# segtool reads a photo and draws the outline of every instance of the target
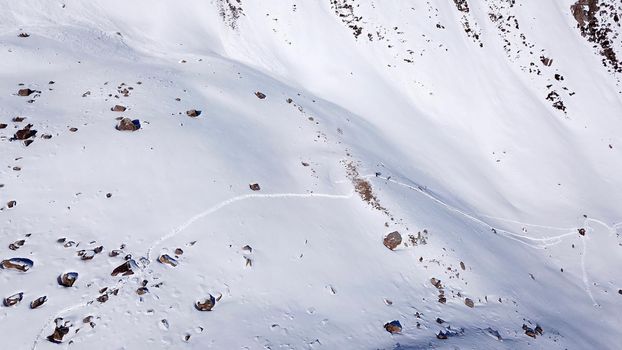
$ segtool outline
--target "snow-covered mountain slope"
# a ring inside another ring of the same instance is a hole
[[[109,1],[1,0],[0,25],[0,261],[0,295],[8,306],[0,307],[0,333],[7,348],[18,349],[573,349],[617,349],[622,335],[622,178],[622,72],[621,5],[616,0],[459,0],[449,1],[261,0]],[[123,117],[141,122],[136,131],[115,130]]]

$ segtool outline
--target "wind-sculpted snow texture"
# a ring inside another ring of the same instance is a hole
[[[622,4],[613,0],[450,0],[446,1],[280,0],[0,1],[0,333],[6,349],[619,349],[622,332],[622,135]]]

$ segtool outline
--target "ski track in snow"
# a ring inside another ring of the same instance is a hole
[[[349,193],[345,195],[317,193],[294,193],[260,194],[251,194],[243,195],[231,198],[211,207],[204,211],[197,214],[182,224],[178,226],[169,233],[156,240],[147,250],[147,258],[150,264],[139,264],[140,273],[143,277],[146,266],[150,265],[152,261],[151,256],[152,250],[167,240],[177,235],[185,230],[197,221],[222,209],[235,203],[249,199],[268,198],[272,199],[287,198],[314,198],[337,199],[351,199],[354,195],[354,190]],[[93,300],[79,303],[65,308],[55,313],[54,315],[47,319],[45,324],[37,335],[33,343],[32,350],[36,349],[45,331],[54,320],[64,314],[83,308],[92,304]],[[125,285],[129,279],[123,277],[114,288],[119,289]]]
[[[569,232],[555,236],[540,238],[535,238],[505,230],[497,229],[486,222],[476,217],[446,203],[428,192],[418,185],[416,187],[402,182],[391,179],[391,177],[385,177],[377,175],[367,175],[362,178],[378,178],[394,184],[414,190],[422,194],[443,207],[487,228],[496,233],[500,233],[502,237],[508,238],[528,246],[535,249],[543,249],[561,243],[565,237],[576,235],[576,228],[566,228],[533,224],[525,223],[513,220],[483,215],[482,216],[498,220],[521,224],[526,226],[537,227],[555,230],[565,231],[572,230]],[[590,283],[585,261],[587,256],[587,237],[583,236],[582,241],[583,249],[580,262],[582,273],[582,280],[587,294],[592,302],[593,306],[598,307],[599,305],[596,301],[590,288]],[[622,228],[622,222],[616,223],[610,226],[601,220],[588,218],[584,222],[584,226],[590,229],[589,223],[594,222],[604,226],[611,234],[615,235],[618,228]],[[530,244],[522,239],[533,242],[542,242],[535,244]]]

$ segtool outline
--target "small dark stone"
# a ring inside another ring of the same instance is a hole
[[[260,185],[257,183],[253,183],[249,185],[249,188],[254,191],[259,191],[260,189]]]
[[[255,92],[255,95],[260,99],[265,99],[266,97],[267,96],[263,93],[258,91],[259,92]]]

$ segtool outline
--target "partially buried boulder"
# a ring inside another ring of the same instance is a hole
[[[77,280],[78,278],[78,273],[76,272],[69,272],[63,274],[59,276],[57,280],[59,284],[60,285],[64,287],[72,287]]]
[[[17,304],[22,301],[23,297],[23,293],[21,292],[20,292],[5,298],[4,298],[3,302],[4,306],[8,307],[13,306]]]
[[[398,334],[402,331],[402,327],[399,321],[397,320],[395,320],[385,324],[384,327],[386,331],[392,334]]]
[[[30,303],[30,307],[31,309],[35,309],[41,306],[46,302],[47,302],[47,296],[43,296],[34,300]]]
[[[193,109],[189,110],[185,113],[190,117],[197,117],[203,113],[199,110]]]
[[[124,106],[120,105],[116,105],[110,109],[112,110],[110,111],[118,112],[122,112],[126,111],[127,108]]]
[[[13,258],[5,260],[4,260],[0,263],[0,267],[4,269],[9,269],[24,272],[28,271],[34,264],[35,263],[31,260],[26,258]]]
[[[209,297],[203,300],[200,300],[195,303],[195,308],[200,311],[211,311],[215,305],[216,301],[216,298],[210,294]]]
[[[35,90],[32,90],[28,88],[24,89],[19,89],[17,94],[20,96],[25,97],[30,95],[36,92]]]
[[[383,243],[388,249],[393,250],[394,250],[401,244],[402,240],[401,234],[397,231],[395,231],[390,233],[384,237]]]
[[[139,129],[140,129],[140,122],[138,119],[134,120],[132,120],[129,118],[122,118],[119,122],[116,127],[117,130],[122,131],[135,131]]]

